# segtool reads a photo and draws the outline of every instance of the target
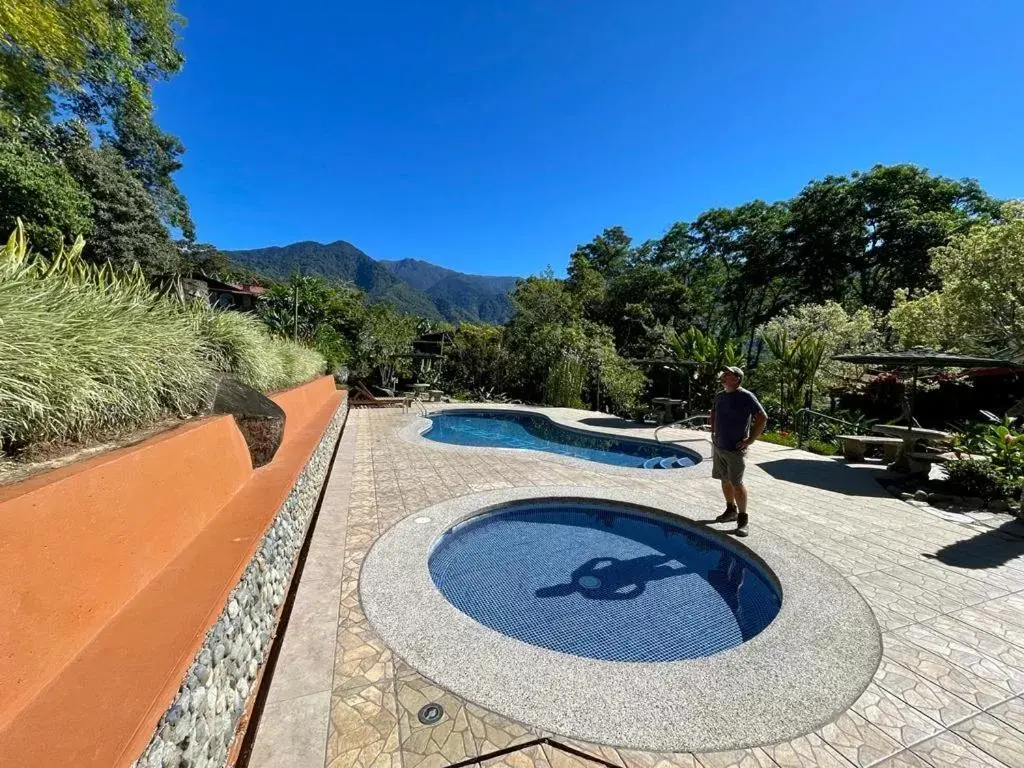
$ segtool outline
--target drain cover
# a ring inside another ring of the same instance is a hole
[[[423,706],[418,713],[418,720],[425,725],[431,725],[440,721],[444,714],[443,707],[437,703],[430,703]]]

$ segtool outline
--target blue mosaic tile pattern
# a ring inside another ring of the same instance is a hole
[[[691,467],[699,460],[699,456],[676,446],[586,434],[561,427],[545,418],[529,414],[502,413],[493,411],[485,413],[439,413],[429,415],[433,426],[422,436],[435,441],[453,444],[482,447],[514,448],[540,450],[623,467],[642,467],[662,469]]]
[[[704,657],[736,646],[761,632],[779,612],[781,596],[759,567],[711,537],[665,519],[610,506],[530,503],[476,517],[450,530],[437,542],[428,562],[434,584],[456,608],[489,628],[531,644],[561,652],[603,660],[656,662]]]

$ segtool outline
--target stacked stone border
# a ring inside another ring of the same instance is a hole
[[[139,768],[213,768],[227,765],[245,714],[258,689],[286,595],[337,444],[348,413],[348,402],[343,401],[327,426],[322,437],[268,529],[215,624],[206,635],[172,703],[161,718],[145,750],[133,765]]]

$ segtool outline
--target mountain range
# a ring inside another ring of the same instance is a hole
[[[390,303],[399,309],[419,316],[456,322],[463,321],[501,324],[512,314],[508,294],[518,278],[465,274],[416,259],[375,260],[350,243],[340,240],[329,244],[306,241],[284,246],[223,252],[237,265],[277,278],[288,278],[296,269],[307,275],[319,275],[329,279],[351,282],[365,292],[371,300]]]

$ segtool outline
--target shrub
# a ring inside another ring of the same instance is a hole
[[[761,435],[759,439],[768,443],[792,447],[797,447],[797,437],[794,433],[771,432],[766,431]]]
[[[798,438],[796,433],[788,432],[769,432],[767,431],[761,434],[760,440],[765,442],[794,448],[798,447]],[[814,453],[828,456],[835,455],[839,452],[838,448],[834,443],[823,440],[811,439],[804,444],[803,448],[808,451]]]
[[[946,463],[945,468],[949,485],[959,494],[987,499],[999,499],[1015,495],[1015,489],[988,460],[957,459]]]
[[[169,413],[193,414],[202,406],[214,372],[206,344],[188,313],[177,302],[151,291],[138,274],[121,276],[99,269],[76,271],[81,242],[71,254],[60,254],[53,264],[27,258],[24,237],[13,239],[0,258],[0,448],[14,452],[34,442],[81,440],[86,437],[149,423]]]
[[[82,240],[50,261],[30,255],[21,226],[0,253],[0,451],[16,452],[33,443],[79,441],[148,424],[170,414],[185,416],[201,412],[217,371],[229,371],[251,386],[269,392],[309,380],[326,369],[324,358],[313,350],[285,340],[271,338],[257,318],[198,305],[188,306],[170,295],[153,292],[139,269],[126,273],[81,261]]]
[[[280,377],[266,388],[269,392],[293,386],[310,380],[326,372],[326,360],[320,353],[315,350],[287,339],[277,338],[269,338],[266,349],[266,353],[280,361]]]
[[[829,456],[835,455],[839,453],[837,445],[832,442],[828,442],[819,440],[809,440],[804,447],[810,452],[822,455]]]

